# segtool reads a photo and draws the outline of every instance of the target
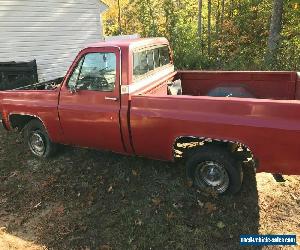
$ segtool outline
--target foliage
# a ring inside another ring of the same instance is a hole
[[[202,15],[202,32],[200,38],[198,34],[198,1],[194,0],[120,0],[121,20],[121,34],[128,34],[139,33],[142,37],[163,36],[168,38],[174,51],[175,64],[177,68],[198,69],[247,70],[261,70],[266,69],[264,63],[272,11],[272,0],[244,0],[240,1],[224,0],[212,0],[211,27],[210,38],[208,30],[208,1],[203,0]],[[285,1],[281,37],[277,63],[272,70],[300,70],[300,5],[297,0]],[[110,7],[104,16],[105,35],[119,35],[118,10],[118,0],[107,0],[106,2]],[[211,54],[208,53],[209,40],[211,40]],[[221,7],[224,1],[224,8]]]

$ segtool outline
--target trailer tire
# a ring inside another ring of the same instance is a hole
[[[204,146],[194,150],[190,153],[186,163],[187,178],[192,182],[193,186],[199,189],[210,193],[225,194],[234,194],[240,191],[243,179],[243,175],[242,166],[230,152],[224,148],[216,146]]]
[[[52,142],[51,141],[45,128],[43,124],[39,120],[35,119],[33,119],[26,124],[24,128],[24,140],[32,154],[37,157],[42,158],[47,158],[54,155],[56,153],[57,149],[57,145]]]

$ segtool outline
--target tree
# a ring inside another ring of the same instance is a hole
[[[198,0],[198,35],[201,40],[202,28],[202,0]]]
[[[218,37],[220,26],[220,0],[217,0],[216,12],[215,21],[215,25],[216,39],[218,39]]]
[[[225,6],[225,0],[222,0],[221,5],[221,28],[222,30],[224,20],[224,16]]]
[[[208,23],[207,28],[208,36],[207,40],[208,38],[208,55],[210,58],[211,54],[211,0],[208,0]]]
[[[163,36],[168,38],[174,53],[175,66],[179,69],[210,69],[233,70],[261,70],[266,68],[267,61],[270,69],[293,71],[300,71],[300,39],[299,35],[300,23],[300,7],[299,0],[290,0],[284,1],[284,16],[282,16],[282,0],[279,8],[276,0],[196,0],[103,0],[111,7],[103,14],[103,21],[106,35],[130,34],[139,33],[142,37],[157,36]],[[270,15],[274,1],[273,15]],[[272,16],[272,21],[270,26],[270,16]]]
[[[118,7],[118,27],[119,25],[118,30],[119,34],[122,34],[122,30],[121,19],[121,11],[120,0],[117,1]]]
[[[277,54],[279,46],[280,40],[280,34],[282,27],[283,4],[283,0],[274,0],[273,3],[273,8],[271,21],[269,34],[267,51],[265,59],[266,67],[270,69],[274,68],[276,64]]]

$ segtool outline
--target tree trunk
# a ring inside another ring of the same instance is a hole
[[[232,0],[230,0],[229,14],[230,17],[233,17],[234,1]]]
[[[224,19],[225,4],[225,0],[222,0],[221,5],[221,31],[222,31]]]
[[[198,37],[201,50],[201,51],[203,55],[203,47],[202,32],[202,0],[198,0]]]
[[[280,34],[282,26],[283,5],[283,0],[274,0],[273,3],[273,8],[269,34],[268,43],[267,53],[266,54],[265,61],[267,68],[272,69],[276,64],[277,52],[279,47],[280,39]]]
[[[155,21],[156,20],[154,14],[154,9],[150,0],[147,0],[147,4],[149,9],[149,14],[151,18],[151,21],[150,34],[152,37],[156,37],[157,35],[157,27]]]
[[[208,27],[207,25],[208,33],[208,55],[210,58],[211,52],[211,0],[208,0]]]
[[[216,39],[218,39],[218,37],[220,26],[219,28],[220,22],[220,0],[217,0],[217,1],[216,18],[215,16],[216,20],[216,22],[215,29],[216,35]]]
[[[222,27],[220,27],[220,22],[223,22],[219,19],[223,18],[219,16],[221,15],[220,11],[220,0],[217,0],[217,4],[216,17],[216,22],[215,33],[216,31],[215,38],[216,42],[217,40],[216,49],[216,64],[218,69],[220,68],[220,64],[219,49],[219,43],[220,45],[219,39],[220,29],[222,32]]]
[[[122,34],[121,18],[121,13],[120,0],[118,0],[117,4],[118,2],[118,31],[119,35]]]
[[[202,0],[198,0],[198,37],[201,38],[202,30]]]

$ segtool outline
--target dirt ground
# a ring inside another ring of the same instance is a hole
[[[14,134],[9,134],[1,128],[0,133],[0,249],[39,249],[160,249],[239,249],[239,234],[297,234],[298,243],[300,239],[300,176],[285,176],[286,182],[277,184],[270,174],[255,174],[249,169],[245,169],[245,179],[242,191],[233,197],[210,197],[192,188],[186,183],[184,165],[159,162],[142,158],[121,156],[112,153],[65,147],[56,158],[42,161],[34,158],[24,146],[20,137]]]

